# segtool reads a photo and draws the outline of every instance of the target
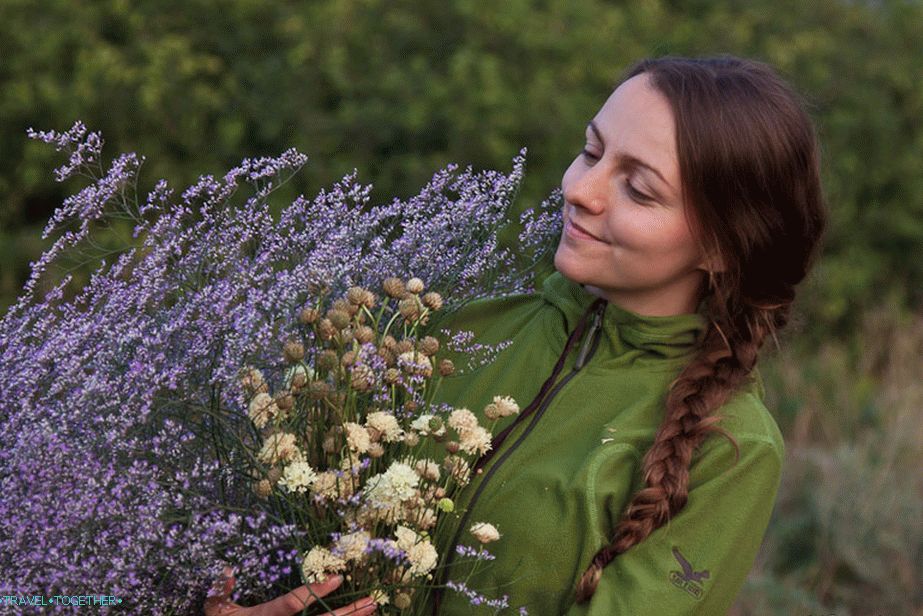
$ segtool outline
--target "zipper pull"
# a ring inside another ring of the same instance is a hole
[[[606,305],[604,302],[596,311],[591,325],[578,353],[575,365],[573,370],[578,370],[582,368],[586,361],[589,350],[597,331],[600,326]]]

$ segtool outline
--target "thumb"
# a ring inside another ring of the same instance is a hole
[[[209,597],[216,601],[228,600],[235,584],[234,573],[233,569],[229,566],[225,566],[221,574],[209,592]]]

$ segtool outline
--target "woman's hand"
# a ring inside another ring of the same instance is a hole
[[[223,577],[216,583],[217,595],[206,599],[204,610],[205,616],[294,616],[316,601],[316,596],[323,597],[337,588],[342,582],[342,576],[331,576],[322,582],[310,585],[310,589],[303,585],[273,600],[251,607],[244,607],[230,601],[230,595],[235,583],[232,570],[226,566]],[[351,604],[327,613],[336,616],[367,616],[375,612],[377,605],[371,597],[366,597]]]

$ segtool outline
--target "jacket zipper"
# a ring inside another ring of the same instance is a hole
[[[452,540],[448,545],[447,549],[453,551],[448,554],[444,571],[448,571],[454,558],[454,551],[460,535],[469,519],[469,515],[487,483],[496,471],[502,464],[526,438],[536,425],[554,397],[580,370],[595,354],[601,338],[599,334],[603,316],[607,303],[601,302],[595,309],[592,323],[583,340],[573,368],[549,390],[537,409],[525,430],[518,438],[493,465],[484,477],[468,504]],[[437,614],[440,603],[441,588],[436,590],[433,614]],[[481,466],[476,464],[471,472],[479,471]]]

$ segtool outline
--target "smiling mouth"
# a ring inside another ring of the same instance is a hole
[[[565,222],[565,232],[578,239],[587,239],[605,243],[604,241],[578,225],[568,216]]]

